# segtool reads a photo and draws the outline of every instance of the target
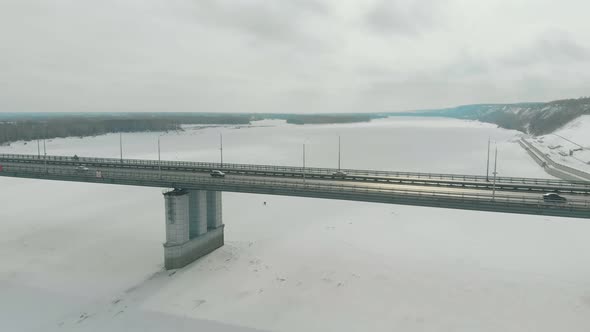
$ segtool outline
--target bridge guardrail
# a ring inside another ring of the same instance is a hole
[[[66,156],[46,156],[47,159],[43,156],[12,154],[0,154],[0,160],[9,159],[35,161],[41,163],[45,160],[50,161],[59,161],[84,164],[102,163],[117,166],[148,166],[154,168],[159,166],[168,167],[176,167],[210,169],[228,169],[249,171],[297,173],[330,175],[338,170],[331,168],[306,167],[282,166],[223,163],[225,164],[204,162],[170,161],[166,161],[133,159],[99,158],[81,157],[75,158]],[[451,174],[389,171],[365,170],[343,169],[340,170],[350,175],[367,176],[402,177],[425,179],[433,179],[465,181],[487,182],[491,179],[484,176]],[[569,187],[579,187],[590,188],[590,181],[568,181],[549,179],[544,179],[513,177],[497,177],[495,181],[506,183],[515,183]]]
[[[99,181],[97,181],[95,174],[91,172],[80,173],[76,170],[53,167],[33,166],[15,166],[7,165],[2,172],[25,173],[40,176],[54,175],[76,179],[92,179],[94,183],[103,181],[107,184],[109,180],[142,180],[154,183],[161,183],[163,187],[169,187],[168,184],[176,184],[180,187],[190,185],[212,185],[222,187],[228,187],[236,186],[243,189],[260,188],[279,188],[285,190],[315,192],[332,192],[342,194],[387,195],[394,195],[405,198],[434,200],[439,199],[452,199],[467,203],[474,203],[485,202],[491,204],[503,204],[526,205],[565,210],[570,209],[587,210],[590,215],[590,201],[572,199],[562,204],[548,203],[541,199],[523,196],[498,194],[494,196],[487,194],[471,193],[470,194],[446,191],[423,191],[389,188],[382,186],[359,186],[344,184],[292,182],[276,180],[253,180],[218,178],[211,178],[204,176],[194,176],[164,173],[161,177],[157,172],[137,172],[121,170],[103,170]]]

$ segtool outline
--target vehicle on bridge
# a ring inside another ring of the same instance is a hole
[[[332,176],[337,177],[345,177],[347,174],[345,172],[341,171],[337,171],[333,173],[332,172]]]
[[[211,176],[214,177],[224,177],[225,175],[226,174],[219,170],[212,170],[210,173]]]
[[[544,201],[549,202],[561,203],[565,203],[567,200],[566,198],[555,193],[547,193],[543,195],[543,197]]]
[[[89,171],[89,168],[83,165],[79,165],[81,166],[78,166],[74,169],[78,172],[84,172]]]

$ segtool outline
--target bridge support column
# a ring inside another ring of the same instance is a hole
[[[207,205],[207,191],[199,190],[191,190],[188,195],[189,203],[189,238],[192,239],[204,234],[207,232],[207,216],[208,212]]]
[[[207,227],[209,230],[219,228],[217,227],[223,226],[222,217],[222,206],[221,191],[207,191]]]
[[[166,217],[166,243],[164,243],[164,264],[166,269],[174,269],[183,267],[222,246],[224,242],[223,225],[221,219],[221,192],[210,192],[198,190],[191,191],[182,189],[177,189],[164,193]]]

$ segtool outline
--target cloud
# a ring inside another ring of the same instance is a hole
[[[579,43],[571,39],[567,34],[561,33],[556,33],[548,32],[540,36],[535,40],[524,47],[519,48],[515,46],[515,50],[500,59],[504,63],[511,66],[525,66],[542,64],[555,65],[565,65],[575,63],[586,62],[590,60],[590,50]]]
[[[365,17],[365,22],[372,30],[385,35],[404,35],[415,36],[419,35],[441,23],[441,7],[437,1],[423,0],[379,0],[367,13]]]
[[[548,0],[447,0],[280,0],[101,0],[0,0],[0,111],[158,111],[259,112],[361,112],[442,107],[473,102],[540,101],[588,94],[590,35],[590,21],[586,18],[590,3],[582,0],[563,0],[558,3]]]
[[[324,3],[314,0],[295,0],[275,1],[255,0],[245,1],[223,0],[200,0],[184,2],[191,16],[187,18],[198,24],[204,24],[214,28],[231,29],[238,33],[244,33],[261,40],[279,42],[290,42],[294,39],[306,38],[304,23],[310,17],[328,15],[330,10]]]

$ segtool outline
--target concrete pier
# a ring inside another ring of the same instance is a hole
[[[192,190],[188,192],[189,208],[189,238],[192,239],[204,234],[207,232],[207,218],[208,214],[207,209],[207,192],[203,190]]]
[[[165,193],[166,243],[164,243],[164,264],[166,269],[177,269],[185,266],[220,247],[224,244],[223,224],[221,214],[221,192],[211,192],[200,190],[193,190],[175,189]]]
[[[215,229],[223,225],[222,218],[222,197],[220,191],[207,191],[207,229]]]

